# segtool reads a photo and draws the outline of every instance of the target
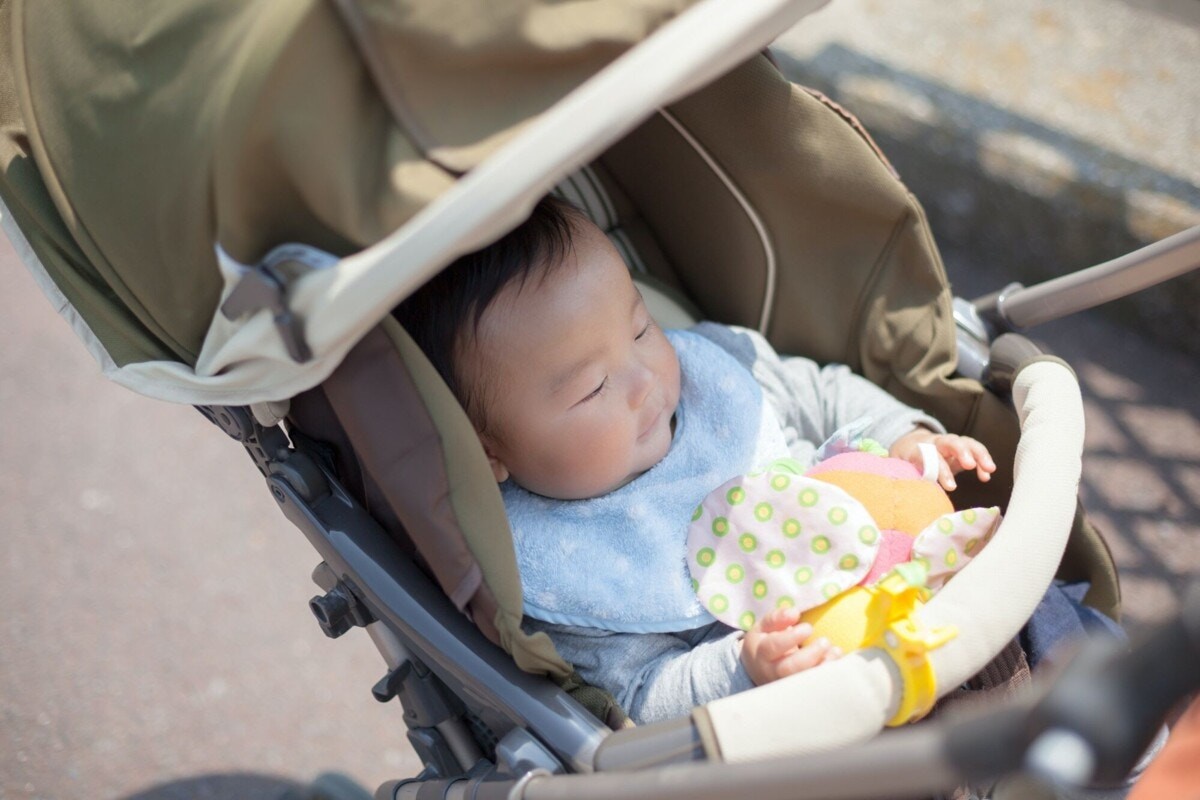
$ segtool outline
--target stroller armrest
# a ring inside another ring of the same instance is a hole
[[[937,676],[939,697],[960,685],[993,658],[1022,628],[1051,582],[1066,543],[1076,505],[1083,441],[1083,409],[1078,385],[1069,367],[1052,361],[1038,361],[1023,369],[1014,379],[1013,398],[1021,421],[1022,435],[1014,467],[1014,489],[1006,516],[988,547],[917,614],[926,627],[955,625],[960,635],[928,656]],[[756,689],[708,704],[692,713],[711,759],[739,762],[830,750],[875,735],[898,708],[904,688],[894,663],[879,649],[869,649]]]

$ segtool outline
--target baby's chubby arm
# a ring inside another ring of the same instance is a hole
[[[814,630],[810,624],[800,622],[800,612],[793,608],[781,608],[773,611],[747,631],[742,642],[740,658],[748,674],[757,686],[803,671],[840,656],[842,652],[825,638],[811,639]]]
[[[933,446],[939,457],[938,482],[947,492],[956,489],[955,474],[964,470],[974,469],[980,481],[987,482],[997,468],[985,445],[970,437],[948,434],[940,434],[925,428],[919,427],[896,440],[888,451],[891,456],[909,461],[919,469],[923,468],[924,458],[920,446],[923,442]]]
[[[522,625],[527,632],[544,632],[549,635],[560,655],[574,666],[587,682],[610,692],[636,723],[641,724],[687,716],[694,708],[755,686],[738,657],[742,633],[719,623],[679,634],[657,634],[617,633],[591,628],[558,625],[525,618]]]

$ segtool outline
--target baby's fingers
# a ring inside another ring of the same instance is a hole
[[[961,471],[974,469],[979,479],[983,482],[990,480],[991,473],[995,471],[996,466],[985,445],[972,438],[952,435],[938,437],[937,446],[939,454],[948,461],[951,474]],[[945,476],[939,475],[939,483],[949,490],[955,488],[955,482],[951,476],[949,484],[941,479]]]
[[[953,491],[956,487],[956,482],[953,476],[954,471],[947,459],[939,454],[938,459],[939,462],[937,483],[947,491]]]
[[[768,633],[764,633],[757,645],[757,652],[759,657],[767,661],[774,662],[797,650],[813,633],[812,625],[806,623],[801,623],[785,630]]]
[[[972,469],[976,467],[976,460],[969,443],[973,440],[955,435],[944,435],[935,439],[938,452],[948,461],[954,462],[952,466],[958,465],[956,471],[964,469]]]
[[[760,629],[765,633],[785,630],[797,624],[800,618],[800,611],[794,607],[784,607],[774,609],[763,618],[760,624]]]
[[[840,650],[834,647],[828,639],[822,637],[812,641],[776,662],[776,669],[779,677],[785,677],[814,667],[827,660],[831,660],[841,655]]]
[[[967,438],[968,446],[974,457],[977,467],[976,472],[980,481],[986,482],[990,479],[991,475],[996,469],[996,465],[991,456],[986,446],[974,439]]]

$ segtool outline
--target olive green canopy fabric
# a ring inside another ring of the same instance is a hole
[[[27,244],[54,275],[54,290],[61,294],[60,304],[68,304],[82,315],[72,318],[73,325],[85,317],[95,335],[109,343],[112,357],[123,363],[133,361],[172,357],[170,353],[122,302],[75,239],[67,223],[59,213],[35,163],[26,127],[21,114],[13,61],[11,29],[14,4],[8,0],[0,0],[0,93],[0,196],[12,217],[3,220],[14,245]]]
[[[675,14],[687,0],[589,0],[573,3],[491,0],[357,3],[404,93],[414,132],[393,122],[335,5],[324,0],[142,0],[133,4],[88,0],[58,3],[1,0],[2,197],[56,282],[119,364],[169,354],[186,363],[195,363],[223,287],[213,248],[218,242],[237,262],[254,263],[279,242],[301,241],[336,254],[351,253],[385,237],[453,183],[455,176],[429,157],[468,170],[517,129]]]
[[[156,0],[115,6],[98,0],[61,4],[0,0],[3,71],[10,80],[0,108],[0,219],[41,284],[113,380],[151,397],[185,403],[237,405],[285,399],[319,383],[389,308],[456,256],[504,233],[559,179],[594,157],[654,112],[699,88],[753,55],[824,0],[636,0],[405,2],[398,0]],[[218,314],[245,273],[272,256],[281,257],[287,283],[280,295],[301,330],[312,359],[299,358],[264,310]],[[279,251],[294,242],[311,249]]]

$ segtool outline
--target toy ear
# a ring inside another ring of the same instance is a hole
[[[816,607],[860,582],[868,572],[877,555],[883,537],[867,509],[840,487],[785,471],[769,470],[732,479],[710,493],[696,510],[688,532],[688,567],[701,603],[721,622],[745,629],[782,604],[803,610]]]
[[[1001,517],[998,507],[985,508],[972,508],[941,516],[923,530],[914,540],[912,560],[922,562],[928,570],[927,588],[935,591],[979,553],[998,527]]]

